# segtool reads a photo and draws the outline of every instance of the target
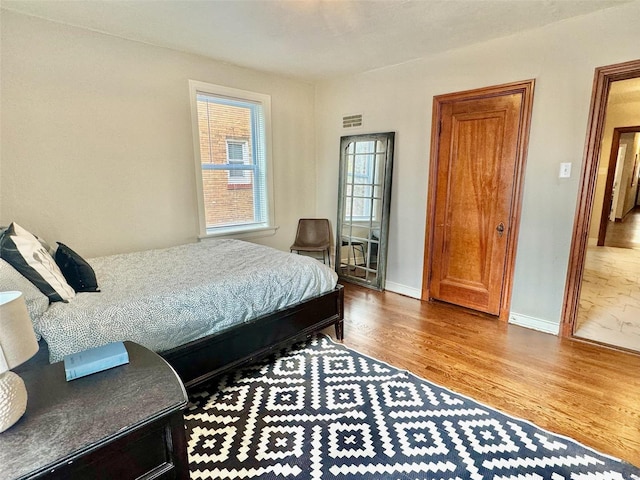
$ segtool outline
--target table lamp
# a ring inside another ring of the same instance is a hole
[[[26,386],[21,378],[10,370],[23,363],[33,356],[38,350],[38,345],[22,292],[14,291],[0,293],[0,433],[5,431],[19,420],[26,410],[27,398]]]

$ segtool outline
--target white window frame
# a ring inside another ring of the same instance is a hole
[[[371,210],[372,206],[371,201],[366,201],[363,206],[362,215],[354,215],[352,210],[354,199],[360,198],[364,200],[368,200],[373,197],[376,187],[381,191],[382,185],[378,183],[380,173],[377,168],[377,156],[381,154],[376,149],[377,142],[374,139],[373,141],[359,142],[357,143],[369,143],[373,144],[373,151],[369,152],[356,152],[354,149],[353,156],[353,170],[351,173],[352,181],[351,188],[360,187],[369,187],[371,190],[371,196],[368,195],[363,197],[354,195],[352,189],[350,197],[352,204],[349,208],[349,215],[344,219],[356,223],[370,220],[378,221],[378,216],[376,211],[371,217]],[[358,157],[370,157],[371,162],[367,161],[365,168],[365,173],[355,173],[356,161]],[[364,179],[365,183],[355,183],[356,178]],[[382,201],[381,197],[375,197],[377,200]],[[345,209],[345,214],[347,213],[347,209]]]
[[[275,224],[272,172],[271,121],[271,99],[269,95],[217,85],[199,81],[189,80],[189,90],[191,110],[195,173],[198,202],[199,238],[220,237],[227,237],[240,238],[273,234],[278,228]],[[266,198],[267,205],[263,205],[264,213],[264,221],[247,225],[213,227],[207,228],[204,201],[203,182],[197,107],[197,97],[198,93],[219,97],[225,97],[234,100],[256,102],[262,105],[264,120],[264,137],[265,169],[264,173]]]
[[[248,141],[239,139],[227,138],[226,141],[227,163],[230,165],[250,165],[250,158],[248,148]],[[228,175],[228,184],[239,185],[246,185],[251,183],[251,176],[249,171],[245,170],[229,170]],[[230,151],[230,144],[241,145],[242,158],[236,159],[231,158]]]

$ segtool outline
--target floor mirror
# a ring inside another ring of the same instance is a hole
[[[391,191],[394,139],[395,132],[385,132],[341,137],[338,209],[338,216],[336,234],[336,270],[341,280],[359,284],[383,291],[385,285],[386,263]]]

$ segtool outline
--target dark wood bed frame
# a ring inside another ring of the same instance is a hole
[[[188,389],[245,364],[249,363],[296,342],[309,337],[314,333],[334,324],[337,340],[343,340],[344,297],[343,286],[338,284],[334,290],[253,320],[218,334],[211,335],[178,347],[160,353],[174,368]]]

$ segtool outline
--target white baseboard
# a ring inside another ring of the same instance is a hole
[[[551,321],[511,312],[509,316],[509,323],[555,335],[559,335],[560,328],[559,324]]]
[[[422,291],[418,289],[401,284],[389,281],[385,281],[385,290],[411,297],[417,299],[421,299]]]

